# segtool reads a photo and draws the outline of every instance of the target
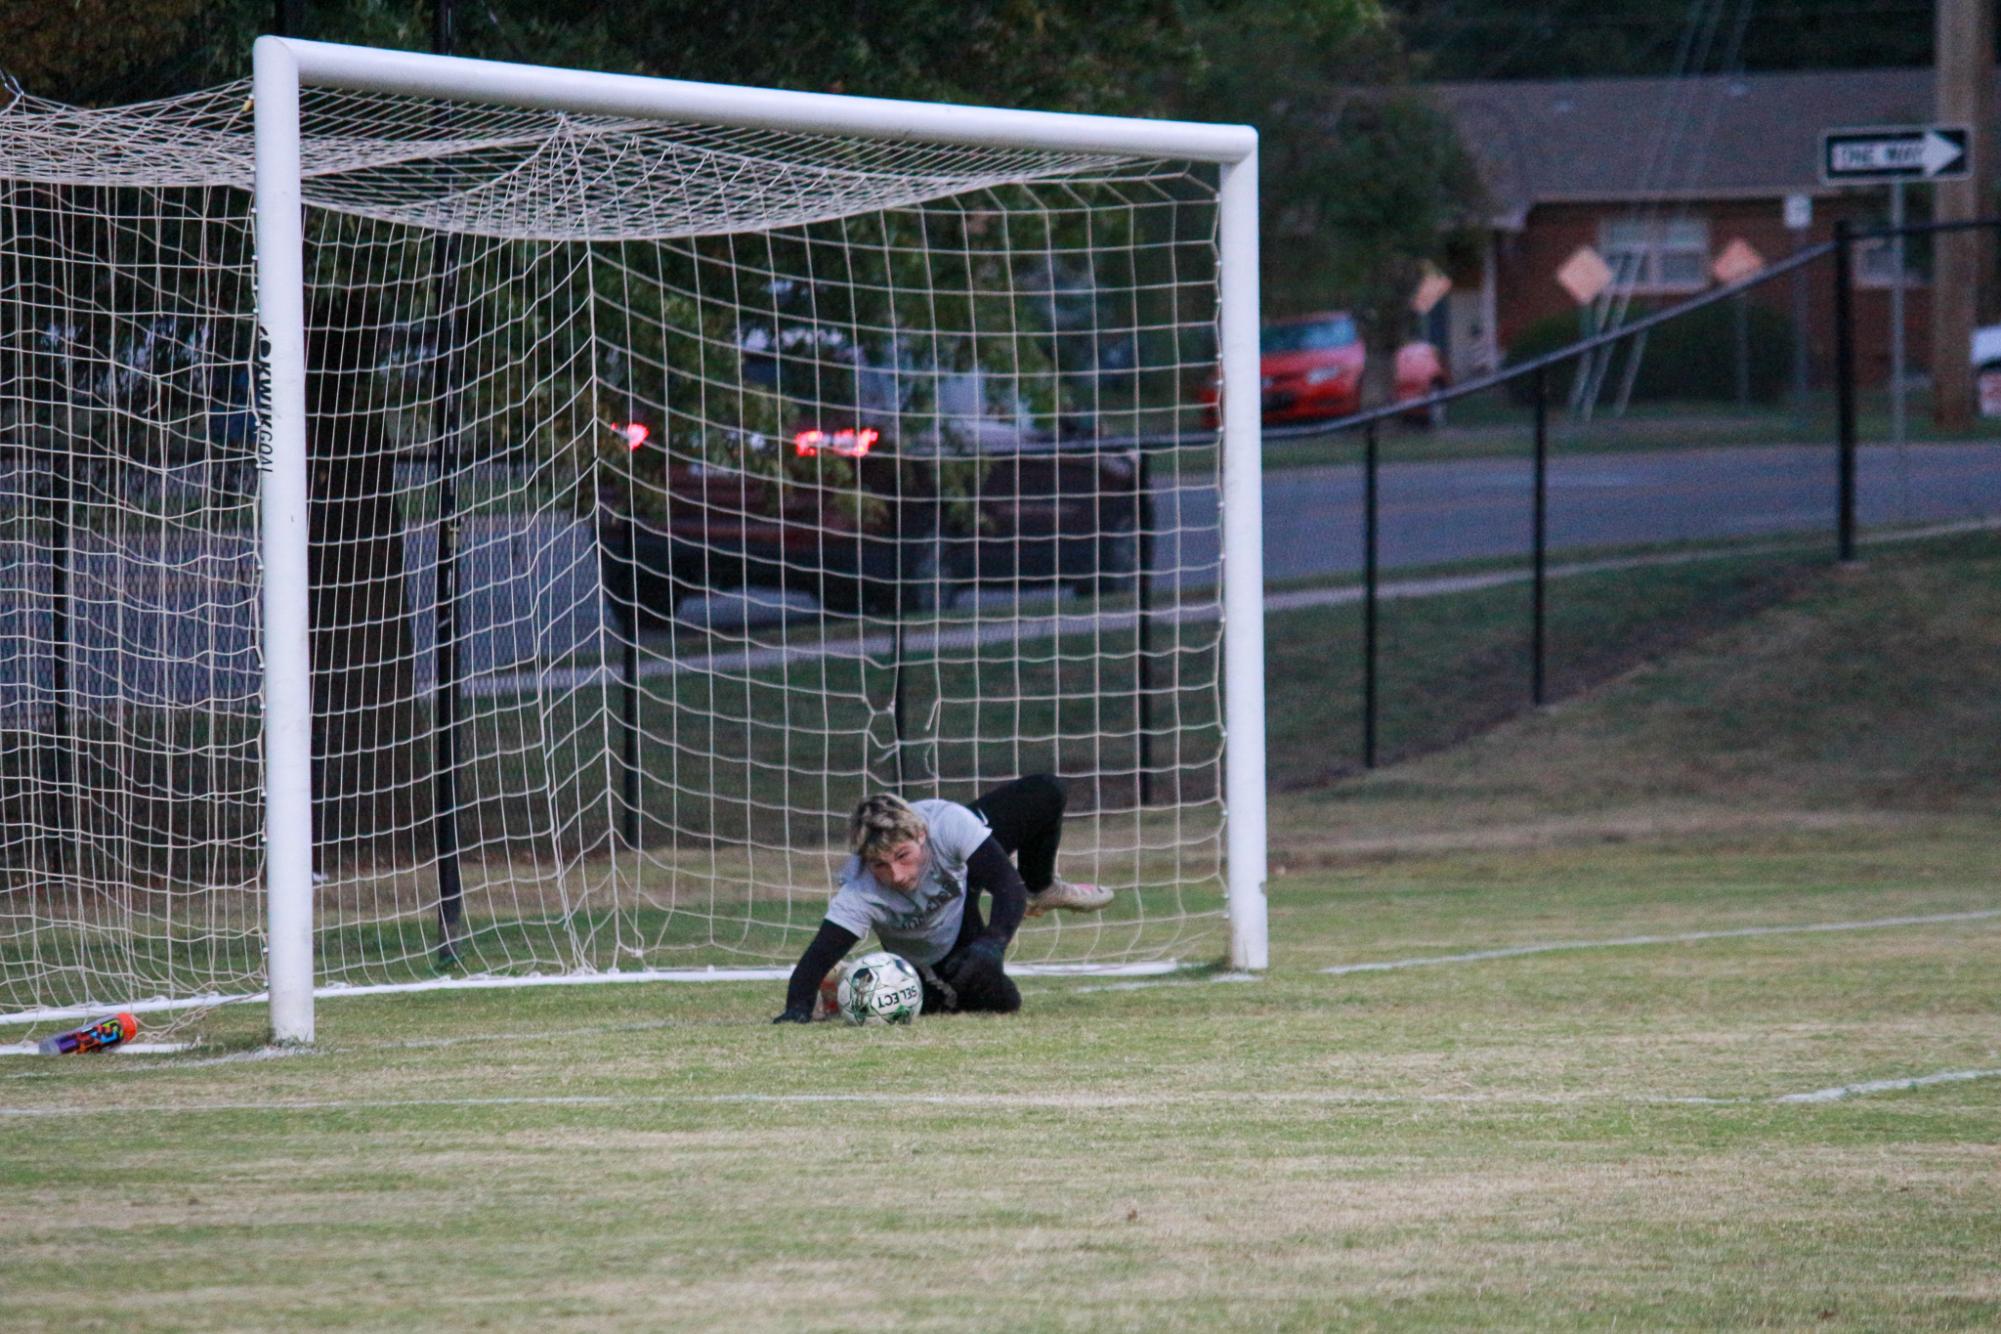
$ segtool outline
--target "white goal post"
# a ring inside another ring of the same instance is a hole
[[[73,639],[171,614],[121,573],[162,551],[212,577],[242,515],[255,514],[256,698],[214,716],[255,714],[260,790],[226,794],[261,829],[262,941],[200,902],[258,850],[192,859],[176,764],[222,774],[243,723],[155,723],[167,761],[118,740],[88,772],[23,770],[22,837],[0,839],[0,1010],[86,1008],[135,994],[240,994],[244,954],[261,954],[274,1041],[311,1042],[316,986],[412,985],[435,923],[437,962],[497,978],[785,965],[816,923],[845,808],[877,784],[964,799],[1001,778],[1046,769],[1071,781],[1064,864],[1132,890],[1102,921],[1035,922],[1025,961],[1055,969],[1187,960],[1213,918],[1232,967],[1268,966],[1260,424],[1259,375],[1257,140],[1252,128],[900,102],[572,71],[263,37],[250,90],[137,109],[102,126],[44,103],[22,139],[79,155],[10,189],[0,239],[55,274],[103,268],[89,296],[60,290],[31,312],[64,386],[0,409],[0,463],[14,431],[40,507],[25,544],[69,543],[0,593],[0,753],[15,670],[37,752],[129,713],[129,701],[84,696],[71,669],[90,643],[9,668],[5,597]],[[134,486],[138,446],[85,440],[72,400],[121,420],[115,381],[139,355],[123,333],[81,352],[96,317],[248,372],[255,403],[245,502],[182,536],[168,478]],[[223,296],[199,338],[178,331],[175,300],[205,266],[246,262],[255,283],[254,339],[236,339]],[[116,856],[86,836],[121,771],[167,787]],[[211,216],[172,192],[234,190],[254,197],[249,245],[199,239]],[[120,965],[87,943],[136,922],[156,938]],[[83,568],[112,591],[80,621],[59,605]],[[173,136],[156,181],[115,140]],[[102,211],[107,241],[63,221],[76,208]],[[105,553],[76,538],[100,518],[116,511]],[[107,310],[137,287],[143,316]]]

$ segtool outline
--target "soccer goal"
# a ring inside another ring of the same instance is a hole
[[[1028,924],[1012,958],[1024,970],[1266,964],[1259,395],[1212,390],[1258,383],[1255,134],[1246,128],[916,104],[605,75],[262,38],[252,84],[99,112],[18,97],[0,112],[0,1020],[52,1022],[112,1005],[173,1008],[268,994],[274,1038],[311,1040],[315,990],[585,978],[781,975],[819,923],[852,803],[872,789],[964,799],[1020,773],[1056,772],[1070,792],[1061,872],[1120,890],[1106,914]]]

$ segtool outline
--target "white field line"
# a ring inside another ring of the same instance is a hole
[[[84,1053],[85,1058],[101,1055],[134,1054],[169,1054],[187,1050],[194,1044],[186,1042],[154,1042],[134,1041],[119,1044],[102,1052]],[[25,1042],[0,1044],[0,1056],[19,1055],[38,1055],[39,1051],[36,1042]]]
[[[1165,987],[1184,987],[1257,982],[1264,980],[1262,974],[1247,972],[1224,972],[1201,978],[1137,980],[1082,986],[1071,989],[1070,994],[1125,991]]]
[[[614,1020],[582,1026],[515,1031],[481,1031],[464,1035],[430,1036],[350,1045],[321,1043],[310,1047],[265,1047],[176,1062],[134,1066],[125,1072],[134,1075],[184,1070],[198,1066],[364,1051],[442,1049],[475,1044],[486,1047],[599,1037],[614,1033],[622,1034],[694,1027],[735,1026],[735,1020],[640,1019],[624,1016]],[[1185,980],[1139,981],[1063,989],[1073,994],[1159,986],[1196,986],[1216,982],[1245,982],[1261,980],[1257,974],[1240,973]],[[33,1043],[0,1046],[0,1055],[34,1052]],[[1046,970],[1077,967],[1073,965],[1033,965],[1042,976],[1062,976]],[[1054,994],[1052,989],[1035,988],[1024,995]],[[202,1044],[188,1042],[181,1047],[195,1049]],[[118,1049],[130,1050],[141,1045],[134,1043]]]
[[[1563,951],[1644,946],[1784,934],[1842,932],[1974,921],[2001,917],[2001,909],[1917,916],[1891,917],[1856,921],[1763,926],[1659,935],[1646,935],[1607,939],[1549,942],[1455,954],[1326,966],[1319,971],[1324,974],[1343,975],[1475,962]]]
[[[621,972],[455,978],[449,977],[402,983],[362,984],[333,983],[314,988],[315,999],[324,999],[438,991],[510,989],[532,987],[664,982],[677,983],[780,981],[790,978],[790,966],[743,966]],[[0,1015],[0,1025],[94,1018],[113,1012],[148,1013],[268,1001],[268,991],[230,995],[211,993],[185,998],[156,998],[140,1001],[36,1010]],[[1177,959],[1115,964],[1069,963],[1032,963],[1009,965],[1010,975],[1024,977],[1074,977],[1085,976],[1144,977],[1171,974],[1184,966]]]
[[[1945,1072],[1912,1078],[1875,1080],[1785,1095],[1772,1100],[1781,1103],[1822,1103],[1838,1101],[1852,1097],[1884,1092],[1901,1091],[1942,1084],[1997,1078],[2001,1078],[2001,1068]]]
[[[197,1068],[315,1057],[328,1054],[326,1048],[265,1046],[260,1048],[224,1052],[166,1062],[126,1063],[116,1068],[119,1077],[138,1078],[181,1072]],[[31,1065],[11,1068],[3,1078],[18,1081],[60,1077],[57,1068]],[[200,1051],[201,1043],[180,1044],[190,1050]],[[394,1047],[401,1044],[381,1044]]]
[[[1424,1102],[1578,1101],[1575,1095],[1408,1095],[1331,1090],[1300,1093],[1220,1092],[1216,1093],[1048,1094],[805,1093],[793,1094],[526,1095],[462,1098],[260,1100],[202,1104],[110,1105],[101,1100],[74,1107],[0,1107],[0,1120],[75,1117],[96,1114],[134,1115],[147,1112],[171,1115],[284,1112],[535,1107],[623,1108],[653,1106],[778,1106],[864,1105],[894,1107],[916,1105],[973,1110],[1055,1108],[1070,1110],[1112,1110],[1210,1104],[1406,1104]]]
[[[1507,1092],[1390,1094],[1348,1090],[1091,1093],[982,1093],[932,1094],[898,1091],[861,1093],[565,1094],[448,1098],[267,1100],[151,1105],[98,1101],[74,1107],[0,1107],[0,1120],[77,1118],[89,1115],[201,1115],[205,1114],[388,1111],[427,1109],[468,1110],[527,1107],[606,1109],[654,1107],[859,1105],[892,1107],[919,1106],[973,1110],[1056,1109],[1074,1111],[1114,1111],[1172,1106],[1507,1105],[1570,1105],[1612,1100],[1635,1105],[1731,1106],[1818,1103],[1955,1082],[2001,1077],[2001,1070],[1970,1070],[1895,1080],[1882,1080],[1772,1097],[1727,1098],[1627,1096],[1587,1091],[1551,1094]]]

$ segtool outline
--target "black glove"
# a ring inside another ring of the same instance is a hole
[[[1005,942],[996,938],[983,938],[970,945],[962,953],[940,965],[939,972],[946,976],[955,993],[955,1008],[961,1011],[1012,1013],[1020,1008],[1020,995],[1013,981],[1007,977],[1002,964]]]
[[[938,967],[939,974],[956,987],[966,983],[1000,974],[1005,942],[988,937],[981,937],[972,942],[965,950],[942,961]]]
[[[795,1009],[789,1008],[772,1020],[772,1024],[784,1024],[789,1023],[810,1024],[813,1020],[813,1015],[810,1009]]]

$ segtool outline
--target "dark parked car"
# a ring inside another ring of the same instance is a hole
[[[1099,448],[1095,441],[1023,440],[1012,450],[987,452],[980,457],[980,480],[961,515],[948,505],[944,522],[941,563],[947,579],[968,585],[1047,581],[1064,583],[1084,594],[1116,595],[1132,591],[1140,565],[1141,502],[1137,453],[1127,448]]]
[[[664,469],[664,518],[641,518],[629,531],[614,517],[603,544],[606,586],[617,602],[628,588],[644,620],[665,622],[688,595],[752,588],[804,591],[837,612],[929,611],[950,603],[960,590],[981,584],[1062,583],[1087,593],[1120,593],[1132,587],[1139,567],[1139,460],[1128,448],[1100,448],[1093,439],[1059,439],[1027,428],[958,432],[933,428],[914,443],[894,439],[895,415],[842,410],[823,419],[799,419],[784,445],[791,457],[744,468],[670,459]],[[768,440],[745,448],[777,448]]]

